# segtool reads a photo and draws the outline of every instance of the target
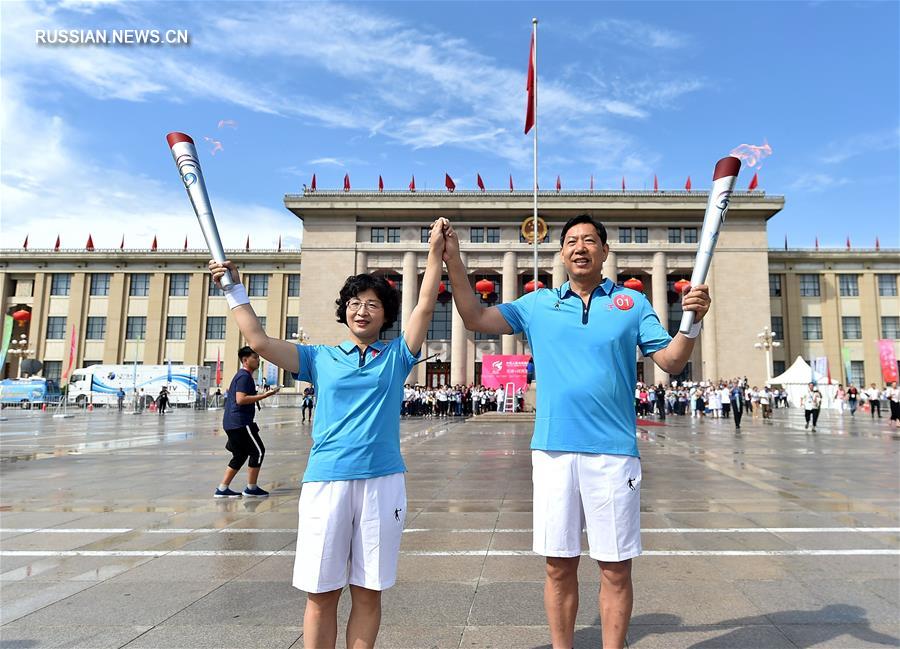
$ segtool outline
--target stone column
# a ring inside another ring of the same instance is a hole
[[[458,311],[454,300],[452,308],[451,337],[451,384],[455,385],[460,384],[465,384],[466,380],[468,363],[467,358],[467,332],[461,316]],[[464,266],[467,264],[467,254],[461,251],[460,255]]]
[[[652,293],[652,305],[659,318],[663,328],[668,328],[667,276],[667,260],[665,252],[655,252],[653,256],[651,289]],[[656,384],[668,382],[668,374],[653,362],[653,380]]]
[[[356,258],[355,273],[360,274],[368,272],[368,253],[365,251],[356,251]]]
[[[518,295],[518,288],[517,283],[518,279],[516,271],[516,253],[511,251],[504,252],[502,267],[502,300],[504,303],[514,301]],[[503,354],[516,354],[515,335],[501,335],[501,349]]]
[[[602,267],[602,273],[604,278],[610,278],[615,283],[617,280],[618,271],[617,262],[617,257],[616,253],[611,251]]]
[[[567,281],[567,273],[565,267],[559,254],[555,254],[553,259],[552,272],[552,276],[553,288],[557,288]]]
[[[116,364],[124,362],[124,337],[122,333],[125,322],[125,316],[128,300],[127,294],[128,290],[129,278],[125,273],[118,272],[112,274],[110,285],[103,358],[103,363]]]
[[[700,335],[700,342],[702,358],[702,378],[716,381],[720,378],[719,373],[717,350],[716,309],[712,307],[703,320],[703,329]],[[714,264],[710,269],[706,282],[709,287],[711,297],[715,292],[715,284],[714,277],[716,268]]]
[[[403,330],[405,330],[410,316],[417,301],[418,289],[418,272],[417,257],[415,251],[406,251],[403,257],[402,273],[403,279],[401,313],[402,317],[401,324]]]

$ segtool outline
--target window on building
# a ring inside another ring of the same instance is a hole
[[[400,227],[387,227],[387,243],[400,243]]]
[[[634,230],[634,243],[648,243],[649,239],[648,228],[644,227],[635,227]]]
[[[174,273],[169,276],[169,296],[187,296],[189,293],[189,287],[190,275],[186,273]]]
[[[500,243],[500,227],[486,227],[486,243]]]
[[[150,278],[150,274],[141,273],[136,274],[131,274],[129,282],[129,296],[146,296],[149,294]]]
[[[822,340],[822,330],[821,317],[817,316],[804,316],[802,319],[802,334],[804,340]]]
[[[864,361],[856,361],[850,360],[850,383],[857,386],[863,386],[865,382]]]
[[[49,340],[57,340],[65,338],[66,326],[67,317],[63,316],[49,316],[47,319],[47,333],[46,338]]]
[[[206,324],[206,336],[207,340],[225,340],[226,317],[222,316],[208,316]]]
[[[427,340],[449,340],[451,337],[451,325],[453,308],[452,299],[447,300],[442,298],[436,302],[433,316],[429,328],[427,336]],[[441,280],[449,289],[450,284],[448,277],[442,277]]]
[[[42,373],[45,379],[49,381],[54,381],[58,383],[61,377],[62,367],[62,361],[43,361],[43,369]]]
[[[818,274],[799,274],[800,290],[800,295],[803,297],[820,297],[820,283]]]
[[[300,294],[300,274],[291,274],[287,276],[287,297],[298,297]]]
[[[861,339],[861,324],[860,317],[856,316],[841,316],[842,337],[846,340],[857,340]]]
[[[682,243],[682,232],[681,228],[675,227],[668,227],[668,243]]]
[[[257,316],[259,322],[261,327],[265,330],[267,322],[267,317],[265,316]]]
[[[51,280],[51,290],[50,294],[53,296],[67,296],[70,294],[71,274],[65,273],[53,273]]]
[[[781,360],[773,360],[773,375],[778,376],[784,373],[786,369],[786,365],[785,361]]]
[[[386,280],[393,282],[394,288],[398,293],[401,305],[399,309],[397,318],[391,327],[385,330],[380,332],[379,337],[380,340],[390,341],[400,336],[401,330],[402,296],[402,276],[398,275],[392,275],[384,274]],[[445,280],[445,285],[449,287],[449,282]]]
[[[100,316],[89,316],[86,321],[85,336],[86,340],[100,340],[105,337],[106,321],[106,317]]]
[[[620,227],[618,231],[619,239],[619,243],[632,243],[632,228],[628,227]]]
[[[296,341],[294,335],[299,333],[299,320],[298,316],[287,316],[285,322],[285,339],[291,341]]]
[[[385,239],[385,231],[384,227],[372,227],[370,230],[370,243],[384,243]]]
[[[293,387],[296,383],[290,371],[284,370],[282,372],[281,387],[288,388]]]
[[[126,322],[126,340],[141,340],[145,338],[146,334],[146,316],[128,316]]]
[[[881,316],[881,331],[883,339],[900,339],[900,316]]]
[[[897,279],[897,274],[877,274],[878,281],[878,292],[880,296],[898,296]]]
[[[111,274],[107,273],[92,273],[90,281],[90,296],[108,296],[109,292]]]
[[[771,330],[774,340],[784,340],[783,318],[782,316],[771,316]]]
[[[484,227],[470,227],[470,243],[484,243]]]
[[[102,360],[84,360],[82,364],[82,367],[86,368],[94,365],[98,365],[102,364]]]
[[[423,225],[420,229],[420,243],[428,243],[430,239],[430,232],[431,228]]]
[[[858,279],[858,275],[852,274],[842,274],[838,276],[839,278],[839,288],[840,296],[855,297],[859,297]]]
[[[186,316],[168,316],[166,323],[166,340],[184,340],[186,336]]]
[[[208,296],[213,297],[224,297],[224,292],[218,284],[210,277],[209,282],[208,292]]]
[[[684,237],[684,243],[697,243],[698,239],[698,229],[695,227],[687,227],[683,229]]]
[[[268,295],[269,274],[252,274],[244,277],[246,283],[248,296],[255,297],[264,297]]]
[[[778,274],[769,274],[769,293],[770,297],[780,297],[782,294],[782,276]]]

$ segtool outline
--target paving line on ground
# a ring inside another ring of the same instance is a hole
[[[0,557],[24,557],[47,558],[78,557],[226,557],[249,556],[294,556],[295,550],[171,550],[67,550],[63,551],[45,550],[0,550]],[[796,549],[794,550],[648,550],[643,552],[642,556],[695,556],[718,557],[747,556],[900,556],[900,549],[840,549],[806,550]],[[532,550],[409,550],[399,552],[404,556],[479,556],[498,557],[537,556]],[[588,556],[588,552],[581,552],[582,556]]]
[[[37,533],[56,534],[80,533],[85,534],[120,534],[131,533],[162,534],[241,534],[296,533],[296,528],[175,528],[153,529],[123,528],[0,528],[0,533],[21,534]],[[900,533],[900,527],[799,527],[777,528],[760,527],[758,528],[641,528],[641,534],[740,534],[773,533]],[[411,533],[531,533],[533,528],[408,528],[402,531],[406,534]]]

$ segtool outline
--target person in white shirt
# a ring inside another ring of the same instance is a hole
[[[890,382],[887,386],[884,392],[884,397],[888,402],[890,410],[890,421],[893,426],[900,428],[900,389],[898,389],[896,382]]]
[[[815,432],[821,406],[822,396],[813,383],[809,383],[807,392],[803,396],[801,400],[804,408],[805,422],[806,420],[805,428],[808,429],[810,425],[810,420],[812,423],[812,431]]]
[[[864,392],[869,402],[871,416],[874,420],[876,409],[878,413],[878,418],[881,418],[881,412],[880,405],[881,393],[874,382],[872,383],[870,388]]]

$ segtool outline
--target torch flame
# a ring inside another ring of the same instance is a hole
[[[753,168],[760,164],[764,159],[772,154],[772,148],[766,141],[761,145],[742,144],[731,151],[730,155],[736,157],[749,167]]]

